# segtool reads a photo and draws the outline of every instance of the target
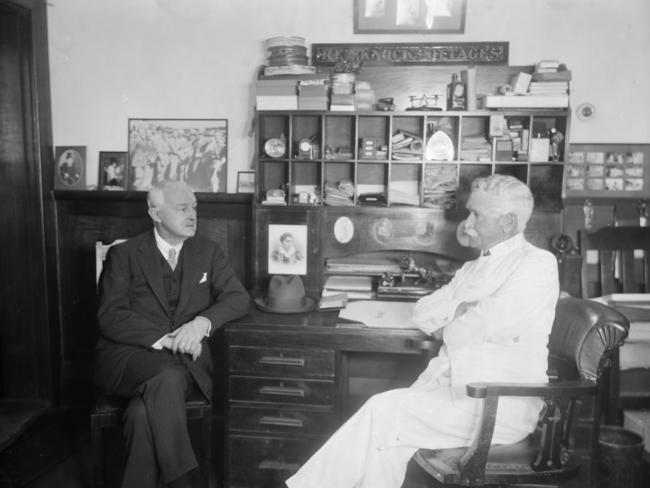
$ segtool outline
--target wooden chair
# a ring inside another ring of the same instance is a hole
[[[126,405],[125,399],[114,396],[109,396],[97,393],[90,416],[91,439],[93,463],[93,480],[95,488],[102,488],[104,484],[105,461],[104,444],[104,429],[121,426],[122,411]],[[200,392],[194,391],[186,401],[186,413],[188,422],[199,422],[198,433],[200,438],[198,443],[199,453],[197,457],[202,485],[211,488],[216,486],[215,474],[212,462],[212,406],[203,396]],[[108,244],[96,242],[96,251],[97,281],[100,277],[103,263],[111,246],[126,240],[120,239]]]
[[[582,463],[588,463],[590,478],[593,466],[589,459],[596,459],[600,419],[599,398],[603,394],[599,380],[610,364],[609,357],[626,337],[629,325],[627,319],[617,311],[602,304],[568,296],[558,301],[555,321],[549,339],[549,384],[503,384],[499,383],[467,384],[467,393],[470,397],[483,399],[482,416],[474,440],[469,447],[435,450],[421,449],[414,455],[414,461],[436,480],[447,485],[473,486],[527,484],[550,484],[576,476]],[[505,396],[538,396],[545,400],[546,406],[541,415],[537,431],[518,443],[506,445],[491,445],[499,399]],[[583,486],[595,486],[589,482]]]
[[[581,279],[582,294],[583,298],[610,296],[609,303],[623,313],[631,323],[630,335],[615,357],[610,380],[611,401],[609,406],[608,421],[612,423],[620,423],[623,409],[650,409],[650,331],[643,322],[650,322],[650,311],[633,307],[630,298],[639,298],[629,294],[650,293],[650,227],[623,227],[604,227],[592,232],[580,232],[580,248],[582,256]],[[629,295],[627,299],[619,294]]]

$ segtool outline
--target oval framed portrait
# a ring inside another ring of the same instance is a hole
[[[71,146],[67,147],[57,147],[55,151],[55,189],[85,189],[85,182],[86,148],[82,146]]]

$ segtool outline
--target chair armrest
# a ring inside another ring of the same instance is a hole
[[[549,397],[558,396],[571,397],[595,395],[598,391],[598,387],[595,382],[588,380],[576,380],[572,381],[549,383],[470,383],[466,385],[467,395],[473,398],[482,398],[504,396],[533,397]]]
[[[576,380],[572,381],[551,383],[471,383],[466,386],[468,397],[484,399],[482,413],[474,439],[468,449],[459,461],[458,466],[461,478],[465,484],[475,484],[484,477],[486,463],[492,440],[500,396],[506,396],[552,398],[568,398],[588,396],[595,396],[599,393],[596,382],[589,380]]]

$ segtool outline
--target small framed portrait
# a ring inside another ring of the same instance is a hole
[[[306,254],[307,244],[307,225],[282,225],[270,224],[268,228],[268,274],[307,275],[307,258]]]
[[[82,190],[86,189],[86,146],[57,146],[55,149],[55,163],[54,188],[66,190]]]
[[[127,166],[127,152],[107,152],[99,152],[98,190],[119,191],[125,191],[127,188],[127,177],[128,173]]]
[[[228,127],[226,119],[128,119],[128,133],[129,189],[137,191],[148,191],[155,183],[165,180],[182,180],[197,192],[227,192]]]
[[[237,178],[237,193],[254,193],[255,179],[255,171],[239,171]]]

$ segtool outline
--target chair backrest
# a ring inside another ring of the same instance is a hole
[[[586,298],[617,293],[650,293],[650,227],[622,226],[624,227],[604,227],[592,232],[580,231],[580,249],[582,256],[581,283],[582,297]]]
[[[562,368],[557,373],[564,379],[572,379],[571,376],[578,376],[584,379],[597,380],[608,363],[610,356],[623,342],[629,332],[629,322],[625,316],[616,310],[601,303],[579,298],[565,297],[558,300],[554,324],[549,339],[549,365],[553,368]]]
[[[126,241],[128,239],[117,239],[112,242],[108,244],[105,244],[100,241],[96,241],[95,245],[96,271],[96,283],[98,285],[101,274],[103,268],[103,264],[106,258],[108,251],[112,246]]]

